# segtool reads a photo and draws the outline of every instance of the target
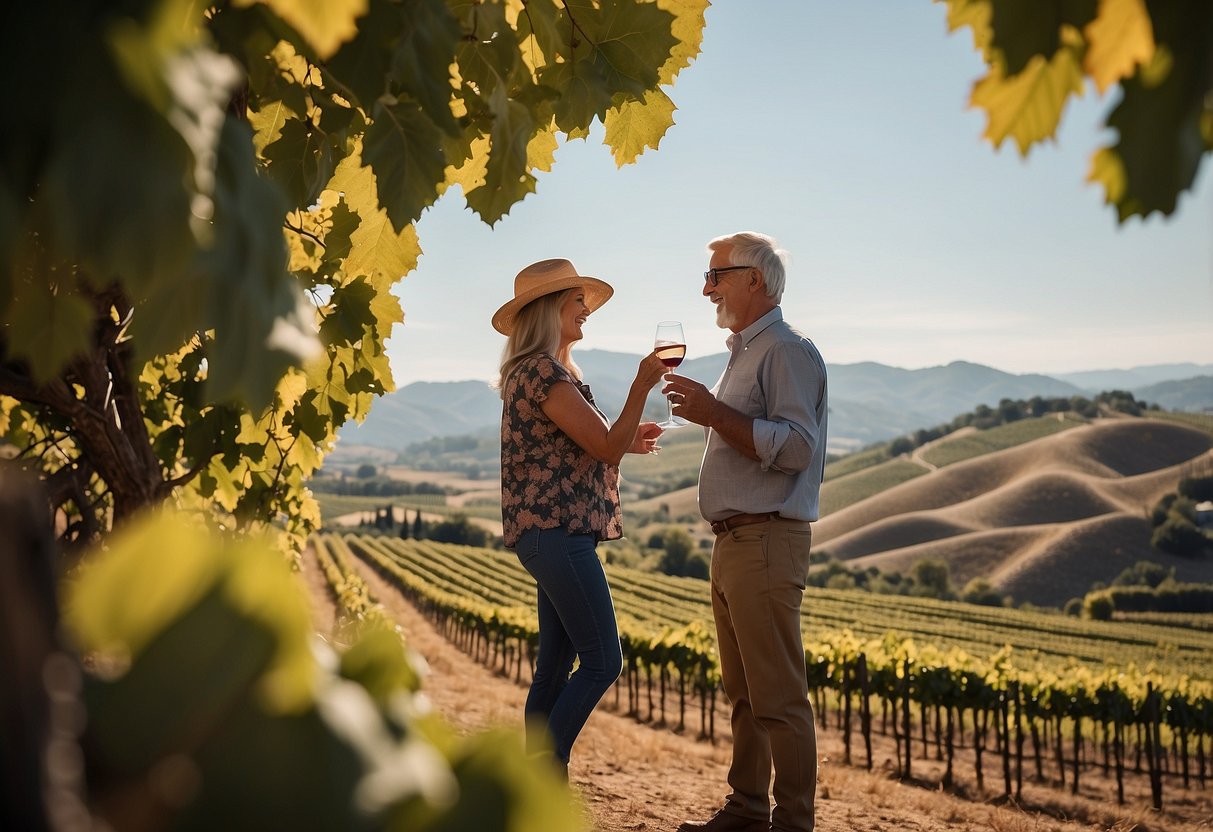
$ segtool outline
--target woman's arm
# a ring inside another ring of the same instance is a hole
[[[545,414],[584,450],[597,460],[613,465],[618,465],[624,454],[630,450],[635,442],[642,412],[648,393],[668,370],[653,352],[642,359],[622,411],[614,424],[609,425],[572,384],[563,381],[553,384],[541,405]]]

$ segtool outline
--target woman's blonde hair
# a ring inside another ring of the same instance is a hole
[[[512,333],[508,338],[502,353],[499,378],[495,386],[503,397],[508,378],[520,362],[529,356],[539,353],[550,353],[580,381],[583,375],[571,357],[571,343],[560,355],[560,310],[566,298],[583,289],[574,287],[566,290],[545,295],[524,306],[519,312],[515,321]]]

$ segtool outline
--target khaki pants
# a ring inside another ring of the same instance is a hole
[[[800,610],[808,571],[811,530],[808,522],[777,519],[724,532],[716,537],[711,564],[711,590],[724,690],[732,705],[733,756],[728,778],[731,790],[725,810],[744,817],[767,818],[770,808],[771,774],[774,767],[772,828],[781,832],[806,832],[813,829],[817,763],[816,738],[812,707],[807,695],[806,672],[800,626]]]

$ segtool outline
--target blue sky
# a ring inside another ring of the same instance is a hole
[[[1213,194],[1208,159],[1176,215],[1118,225],[1099,188],[1085,183],[1090,155],[1106,136],[1099,127],[1117,92],[1099,98],[1092,87],[1068,107],[1056,142],[1036,147],[1025,160],[1009,142],[997,151],[981,139],[985,115],[967,107],[968,91],[984,70],[967,29],[948,35],[944,5],[923,0],[767,0],[742,3],[722,0],[709,8],[702,52],[669,91],[679,110],[657,153],[650,150],[633,165],[617,169],[599,128],[586,140],[561,145],[552,172],[539,175],[537,190],[490,230],[452,189],[417,224],[423,253],[418,268],[397,286],[407,317],[388,342],[396,383],[494,378],[504,339],[489,325],[493,312],[510,297],[515,273],[533,260],[562,256],[615,286],[616,296],[589,320],[581,348],[647,353],[658,320],[683,320],[690,358],[724,351],[723,336],[702,291],[708,239],[739,230],[759,230],[776,237],[792,256],[783,304],[785,317],[813,339],[829,363],[872,361],[913,369],[965,359],[1017,373],[1049,373],[1213,359]]]

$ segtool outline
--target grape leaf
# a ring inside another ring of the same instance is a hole
[[[351,209],[357,213],[361,219],[357,229],[351,236],[351,251],[343,269],[347,275],[381,275],[395,281],[414,269],[420,252],[415,230],[411,225],[397,233],[385,210],[379,206],[379,198],[375,175],[370,168],[362,165],[360,155],[357,150],[348,155],[338,166],[328,186],[329,191],[342,195]]]
[[[105,62],[97,61],[59,103],[65,112],[71,112],[73,128],[59,139],[43,173],[42,197],[55,244],[68,256],[83,262],[101,283],[120,278],[136,298],[158,281],[172,281],[183,271],[198,246],[190,221],[192,189],[187,188],[195,164],[186,141],[144,102],[132,97]]]
[[[989,74],[975,85],[970,99],[973,106],[987,110],[988,120],[985,135],[997,148],[1009,136],[1014,139],[1022,155],[1026,155],[1031,145],[1054,134],[1069,95],[1082,93],[1084,77],[1074,48],[1062,48],[1049,59],[1037,54],[1018,75],[1006,78],[1000,63],[994,63]]]
[[[332,159],[331,148],[324,135],[308,121],[290,117],[281,124],[279,137],[265,148],[262,154],[271,178],[281,186],[292,204],[305,206],[313,203],[332,174]]]
[[[1151,21],[1143,0],[1101,0],[1098,15],[1083,31],[1089,45],[1084,60],[1084,69],[1092,78],[1099,92],[1103,93],[1113,84],[1133,74],[1136,67],[1150,60],[1155,48]]]
[[[70,290],[71,281],[54,292],[45,274],[37,272],[32,279],[21,281],[7,311],[6,319],[11,357],[23,358],[28,362],[34,379],[40,383],[48,382],[71,360],[89,348],[95,310],[88,302]]]
[[[595,51],[595,59],[612,94],[624,92],[639,100],[647,90],[658,86],[660,71],[678,43],[671,31],[674,16],[652,3],[636,3],[629,0],[602,0],[597,16]]]
[[[991,23],[993,36],[992,46],[1000,52],[1005,64],[1005,74],[1009,79],[1025,70],[1033,57],[1039,55],[1051,61],[1057,51],[1063,46],[1062,27],[1067,25],[1079,31],[1095,17],[1097,0],[1058,0],[1048,3],[1026,3],[1021,0],[990,0],[992,11]]]
[[[670,56],[659,70],[659,84],[664,85],[672,84],[678,73],[689,65],[699,53],[702,42],[702,35],[705,24],[704,14],[709,4],[708,0],[657,0],[657,6],[675,16],[670,30],[677,43],[670,52]]]
[[[373,121],[367,129],[363,142],[363,160],[374,171],[378,193],[378,201],[386,210],[396,228],[402,228],[419,219],[424,208],[428,207],[437,197],[436,185],[444,179],[445,163],[439,131],[427,115],[414,103],[403,101],[390,105],[380,102],[375,103]]]
[[[623,100],[616,108],[609,111],[605,120],[605,143],[611,147],[616,163],[619,167],[633,163],[648,147],[656,150],[662,137],[674,123],[673,114],[675,110],[674,102],[659,88],[646,92],[643,101]]]
[[[337,51],[341,44],[351,39],[357,30],[356,20],[366,12],[367,0],[234,0],[234,5],[238,7],[251,5],[256,2],[262,2],[284,21],[293,27],[306,41],[321,59],[327,59]]]
[[[393,45],[404,27],[404,21],[400,9],[388,0],[370,0],[366,15],[360,19],[357,34],[340,48],[326,64],[326,70],[354,95],[364,111],[369,112],[377,100],[386,92]]]
[[[491,148],[485,173],[485,183],[466,194],[468,205],[488,224],[493,225],[507,213],[513,205],[535,190],[535,178],[527,169],[527,149],[533,129],[531,115],[523,105],[508,99],[503,88],[498,85],[490,99],[494,120],[491,135]]]
[[[250,110],[248,120],[254,131],[254,148],[259,155],[263,155],[266,147],[276,142],[283,133],[283,128],[288,120],[298,120],[299,114],[280,101],[272,100],[262,103],[260,109]]]
[[[551,65],[540,71],[540,82],[555,89],[559,94],[554,113],[557,126],[568,134],[591,123],[595,117],[603,118],[612,104],[612,94],[599,65],[589,54],[575,61]]]
[[[280,193],[265,179],[257,175],[252,155],[251,132],[246,124],[229,118],[220,144],[216,194],[215,245],[202,253],[197,267],[213,281],[211,318],[218,337],[208,355],[208,381],[217,400],[239,395],[257,409],[267,404],[280,377],[289,365],[298,363],[319,349],[314,330],[314,312],[286,270],[286,254],[280,222],[286,210]]]
[[[324,318],[320,326],[321,337],[327,344],[354,344],[363,338],[365,328],[373,327],[376,321],[370,310],[370,305],[375,295],[375,290],[364,276],[360,276],[333,291],[330,311]]]
[[[391,78],[415,99],[434,124],[447,133],[454,134],[459,129],[451,113],[450,67],[454,60],[461,31],[456,20],[443,0],[411,0],[404,12],[404,27],[393,49],[391,60]]]

